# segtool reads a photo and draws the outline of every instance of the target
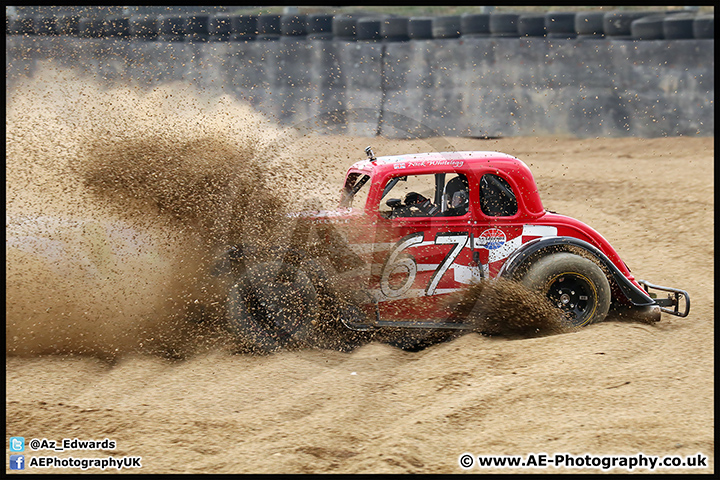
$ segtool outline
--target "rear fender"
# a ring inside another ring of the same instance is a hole
[[[512,253],[498,273],[498,277],[516,279],[526,265],[539,255],[558,252],[570,252],[579,248],[594,258],[608,275],[608,280],[616,285],[618,292],[625,298],[619,299],[622,303],[629,303],[637,307],[642,307],[655,305],[655,300],[648,295],[645,291],[632,283],[603,252],[589,243],[576,238],[559,236],[561,237],[548,237],[534,239],[524,244]]]

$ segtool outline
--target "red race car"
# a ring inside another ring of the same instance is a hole
[[[532,172],[521,160],[503,153],[482,151],[429,153],[376,157],[368,146],[367,157],[348,168],[338,210],[298,213],[290,245],[272,259],[264,262],[250,261],[240,246],[229,251],[234,267],[227,308],[230,330],[267,350],[313,338],[322,337],[322,324],[339,320],[346,328],[359,331],[432,329],[437,330],[474,330],[477,326],[449,314],[448,298],[480,282],[501,278],[513,280],[547,297],[571,326],[583,326],[604,320],[612,309],[653,321],[660,320],[661,312],[683,317],[689,314],[690,302],[687,292],[636,280],[612,246],[598,232],[578,220],[544,209]],[[668,298],[657,298],[655,290],[665,292]]]

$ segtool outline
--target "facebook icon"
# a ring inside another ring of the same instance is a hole
[[[24,455],[10,455],[10,469],[13,470],[24,470]]]

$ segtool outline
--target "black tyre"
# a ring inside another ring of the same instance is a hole
[[[182,42],[185,38],[185,20],[182,16],[164,15],[160,15],[157,20],[158,36],[161,41],[172,42]]]
[[[262,14],[257,16],[257,40],[276,40],[280,38],[281,28],[281,15],[271,14]]]
[[[581,36],[598,36],[600,37],[604,36],[604,28],[603,26],[604,12],[577,12],[575,18],[575,32]]]
[[[9,20],[9,27],[8,33],[12,35],[35,35],[34,25],[34,21],[33,17],[20,17]]]
[[[557,38],[572,38],[576,37],[575,26],[575,12],[549,12],[545,14],[545,24],[548,37]]]
[[[337,290],[333,284],[318,265],[308,262],[306,270],[316,289],[320,309],[318,321],[314,324],[307,336],[309,345],[316,348],[329,349],[339,351],[349,351],[374,339],[375,333],[374,329],[362,327],[368,324],[368,316],[372,314],[367,307],[368,297],[361,291],[351,293],[346,291],[342,293]]]
[[[17,30],[18,34],[23,35],[37,35],[35,28],[35,22],[34,17],[30,16],[22,17],[17,19],[18,23],[17,24]]]
[[[211,40],[218,41],[228,41],[231,39],[232,31],[232,23],[230,15],[224,14],[216,14],[210,17],[209,29],[208,32]]]
[[[357,20],[356,27],[356,40],[376,41],[381,39],[380,29],[382,20],[378,18],[362,18]]]
[[[42,16],[38,16],[34,18],[34,30],[37,35],[44,36],[55,36],[58,34],[57,30],[56,19],[53,17]]]
[[[432,17],[411,17],[408,21],[408,36],[412,39],[432,39]]]
[[[332,27],[333,15],[329,14],[308,14],[306,18],[306,29],[308,36],[320,34],[332,35]]]
[[[443,39],[444,38],[456,38],[460,36],[461,32],[461,20],[459,15],[448,15],[433,18],[432,25],[432,30],[433,38]]]
[[[693,31],[693,23],[696,17],[694,14],[678,13],[680,14],[667,15],[663,23],[663,33],[665,39],[690,39],[694,38]]]
[[[614,11],[605,13],[603,20],[603,28],[605,35],[617,38],[631,38],[631,25],[633,21],[647,16],[663,14],[663,12],[657,11]]]
[[[56,22],[57,27],[59,35],[76,36],[78,35],[78,28],[80,17],[77,15],[65,15],[59,17]]]
[[[148,16],[134,16],[130,18],[129,27],[131,37],[146,40],[152,40],[157,38],[158,32],[158,26],[156,18]]]
[[[304,346],[310,341],[310,326],[318,318],[318,296],[309,275],[300,268],[281,261],[272,261],[248,267],[230,288],[227,301],[227,323],[229,331],[235,338],[239,346],[261,353],[269,353],[282,348]]]
[[[417,352],[434,345],[441,343],[457,336],[459,332],[446,330],[418,329],[404,329],[406,330],[393,332],[391,331],[378,333],[374,339],[405,351],[413,352]]]
[[[461,35],[466,36],[488,36],[490,32],[489,26],[490,14],[479,14],[465,13],[460,16],[461,31]]]
[[[710,39],[714,38],[714,14],[704,14],[696,17],[693,23],[693,34],[694,38],[699,39]]]
[[[344,40],[349,40],[351,41],[356,39],[357,22],[358,18],[351,16],[335,16],[332,21],[332,32],[335,37]]]
[[[284,36],[304,36],[307,32],[306,28],[307,14],[287,14],[280,17],[280,33]]]
[[[490,13],[489,27],[490,33],[494,36],[516,37],[519,35],[518,30],[518,22],[520,15],[513,13]]]
[[[604,320],[608,313],[611,302],[611,295],[610,286],[606,276],[601,268],[590,259],[569,253],[557,253],[543,256],[531,265],[521,279],[521,283],[532,290],[537,291],[547,296],[553,304],[563,311],[568,322],[577,327],[584,326]]]
[[[664,39],[663,26],[665,15],[655,15],[653,16],[644,17],[636,20],[631,23],[631,34],[634,39],[643,40]]]
[[[246,41],[255,39],[258,32],[258,23],[256,15],[231,15],[230,19],[231,23],[231,40],[242,41]]]
[[[545,19],[545,15],[533,15],[529,14],[527,15],[521,15],[518,20],[518,25],[517,27],[519,35],[523,37],[528,36],[545,36],[546,32]]]
[[[191,14],[185,18],[185,25],[184,29],[187,41],[192,42],[207,42],[209,39],[210,16],[205,14]]]
[[[104,21],[101,19],[85,18],[80,19],[78,26],[79,36],[83,38],[100,38],[104,36]]]
[[[383,40],[392,42],[397,41],[405,41],[409,40],[408,31],[408,18],[404,17],[389,17],[382,20],[380,27],[380,33]]]
[[[107,18],[104,22],[104,26],[105,36],[112,38],[126,38],[130,36],[129,22],[129,18],[127,17],[116,16]]]

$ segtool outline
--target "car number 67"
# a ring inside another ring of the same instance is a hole
[[[424,232],[418,232],[407,236],[399,241],[389,255],[383,267],[380,284],[382,293],[389,298],[398,298],[404,295],[414,284],[417,274],[417,263],[414,257],[403,251],[411,247],[424,245]],[[450,233],[438,233],[433,241],[425,243],[425,245],[440,245],[455,244],[434,271],[425,289],[424,295],[429,296],[434,294],[440,281],[462,250],[468,243],[469,234],[465,232],[454,232]],[[404,276],[404,281],[399,285],[391,284],[391,277],[398,275]]]

